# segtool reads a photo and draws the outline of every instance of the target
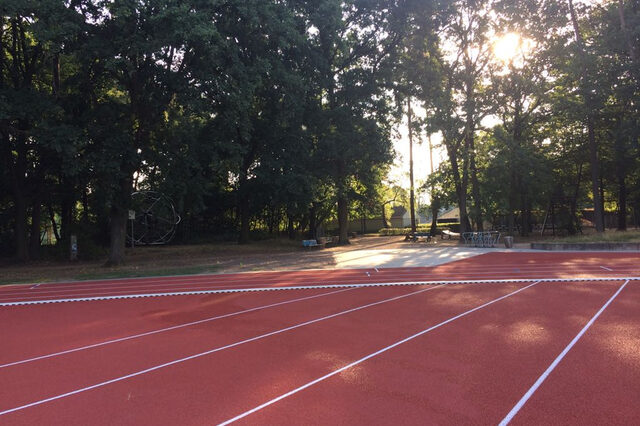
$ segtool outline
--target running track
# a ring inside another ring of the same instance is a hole
[[[0,320],[4,327],[0,355],[0,424],[216,424],[231,421],[247,424],[492,424],[637,424],[640,418],[640,305],[640,254],[565,254],[495,253],[431,268],[241,274],[11,286],[0,288]],[[141,298],[135,296],[189,292],[204,288],[209,293],[167,297]],[[16,305],[11,303],[70,299],[77,302]],[[79,301],[115,292],[121,299]],[[247,288],[263,290],[287,287],[292,290],[242,292]],[[444,284],[394,284],[438,281]]]
[[[91,300],[190,294],[210,294],[220,292],[228,292],[287,289],[301,287],[313,287],[317,288],[352,285],[369,285],[391,283],[431,283],[435,281],[458,281],[555,279],[640,277],[640,256],[628,253],[581,253],[569,254],[547,253],[508,253],[491,253],[434,267],[414,268],[378,268],[342,270],[324,270],[203,275],[130,279],[101,280],[85,282],[69,282],[0,286],[0,305],[85,300]]]

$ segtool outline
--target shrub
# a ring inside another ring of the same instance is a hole
[[[406,227],[404,228],[383,228],[378,231],[379,235],[384,236],[406,235],[411,232],[411,227]],[[436,231],[436,235],[440,234],[444,230],[450,230],[453,232],[459,232],[460,223],[449,223],[445,224],[437,224]],[[416,232],[430,232],[431,228],[431,224],[420,224],[416,226]]]

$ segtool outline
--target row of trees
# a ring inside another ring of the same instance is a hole
[[[528,234],[532,228],[534,212],[560,215],[565,229],[572,235],[580,230],[580,209],[593,207],[592,221],[598,231],[604,230],[604,209],[618,211],[617,229],[626,229],[630,210],[637,225],[640,214],[640,62],[638,58],[640,42],[640,1],[580,2],[569,0],[536,1],[518,0],[454,1],[455,8],[441,38],[439,56],[415,77],[415,95],[428,110],[427,131],[440,131],[449,160],[425,187],[432,192],[435,204],[453,201],[460,206],[461,230],[482,229],[483,223],[502,224],[512,233]],[[434,69],[440,83],[434,94]],[[416,67],[426,63],[418,59]]]
[[[393,156],[391,141],[394,127],[411,101],[427,110],[426,120],[412,120],[416,132],[440,133],[449,159],[427,185],[434,207],[452,198],[461,209],[461,229],[482,228],[486,220],[504,216],[511,231],[529,229],[531,212],[557,204],[568,208],[572,232],[579,227],[577,211],[586,204],[595,205],[595,225],[601,230],[604,205],[611,202],[620,212],[622,229],[629,202],[640,211],[640,168],[638,156],[640,8],[638,0],[589,5],[568,0],[458,0],[443,2],[435,0],[267,0],[67,0],[17,0],[0,5],[0,32],[0,251],[23,260],[39,257],[42,223],[53,223],[57,241],[64,247],[73,232],[110,247],[109,264],[124,261],[125,230],[132,189],[158,189],[175,200],[186,224],[207,225],[219,232],[232,232],[244,244],[256,226],[314,233],[319,223],[333,216],[338,220],[340,241],[346,244],[349,214],[379,212],[390,200],[384,180]],[[521,44],[516,54],[500,60],[493,46],[506,33],[517,34]]]
[[[99,242],[110,241],[110,264],[123,262],[127,214],[132,188],[157,188],[176,200],[186,220],[207,217],[220,227],[231,226],[237,230],[239,242],[247,242],[252,224],[267,214],[288,222],[290,231],[307,227],[315,231],[317,223],[334,210],[340,224],[340,240],[346,243],[348,213],[355,200],[375,191],[392,158],[391,131],[394,118],[392,78],[412,5],[405,2],[324,0],[315,2],[246,0],[142,1],[71,0],[66,2],[19,0],[1,5],[0,38],[0,131],[3,164],[0,230],[19,260],[39,257],[40,229],[43,221],[59,222],[54,227],[62,243],[79,227]]]

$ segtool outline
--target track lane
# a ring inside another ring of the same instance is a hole
[[[456,424],[497,424],[510,408],[513,395],[519,395],[539,374],[620,284],[596,285],[587,283],[576,285],[565,284],[559,285],[541,283],[533,288],[429,333],[281,400],[239,420],[238,424]],[[245,413],[252,408],[249,403],[244,410],[235,414]]]
[[[53,394],[65,393],[71,388],[83,387],[182,358],[268,333],[319,319],[333,320],[329,316],[352,315],[352,311],[366,310],[381,304],[398,304],[405,298],[417,297],[437,289],[434,285],[422,288],[414,287],[383,291],[379,289],[363,292],[358,289],[351,291],[331,294],[322,298],[311,299],[295,304],[281,305],[271,310],[254,311],[241,316],[222,318],[215,322],[143,337],[139,339],[123,341],[113,345],[98,347],[82,353],[71,353],[55,358],[44,359],[27,364],[20,364],[0,369],[0,381],[9,385],[0,388],[0,412],[10,408],[28,403],[35,398],[41,399]]]
[[[640,275],[640,255],[632,253],[564,254],[537,253],[533,258],[530,253],[490,253],[433,267],[403,268],[377,268],[345,270],[270,272],[150,278],[124,280],[120,279],[85,282],[42,284],[35,288],[30,285],[5,287],[0,287],[0,303],[24,301],[66,299],[70,298],[144,294],[151,293],[238,288],[297,286],[349,283],[364,283],[396,281],[459,280],[474,278],[538,278],[603,276],[618,277]],[[505,263],[505,258],[510,259],[512,263]]]
[[[630,283],[601,315],[593,325],[567,354],[511,421],[510,425],[556,424],[560,425],[579,424],[599,424],[626,425],[637,424],[640,417],[640,406],[637,399],[640,394],[640,283]]]
[[[221,319],[319,298],[356,289],[344,289],[280,292],[258,295],[254,293],[243,294],[211,295],[194,298],[182,298],[182,303],[176,305],[175,301],[161,298],[146,303],[141,310],[140,301],[133,302],[129,299],[84,305],[74,309],[58,304],[35,306],[30,309],[21,309],[11,318],[13,327],[5,332],[3,342],[5,350],[0,353],[0,369],[15,365],[103,346],[212,322]],[[6,312],[0,311],[0,323],[9,318]]]
[[[524,286],[507,284],[499,286],[457,286],[459,290],[452,293],[453,285],[442,291],[432,291],[391,304],[382,305],[338,319],[317,324],[207,357],[201,358],[85,393],[27,409],[18,419],[37,421],[51,415],[50,407],[62,423],[72,418],[80,418],[95,424],[114,422],[121,424],[138,424],[149,420],[149,415],[154,416],[151,422],[163,424],[211,422],[222,411],[235,414],[255,401],[263,402],[266,395],[288,390],[294,384],[328,371],[391,340],[405,336],[408,331],[423,328],[426,321],[433,323],[447,318],[494,296]],[[558,307],[584,309],[586,303],[597,304],[610,285],[588,285],[546,284],[536,300],[547,301],[559,292],[565,296],[567,288],[573,288],[571,296],[581,295],[581,301],[574,306],[562,297],[553,304],[536,303],[534,308],[529,298],[518,297],[519,301],[508,312],[518,312],[529,309],[546,310]],[[90,407],[101,406],[104,417],[96,418]],[[414,348],[411,356],[415,361],[424,352]],[[514,296],[490,308],[515,300]],[[489,318],[500,319],[502,315],[494,314]],[[488,308],[473,315],[484,315]],[[287,409],[286,419],[293,419]],[[345,393],[335,388],[332,393]],[[490,345],[480,345],[485,351]],[[451,336],[440,339],[451,341]],[[447,330],[452,324],[441,329]]]

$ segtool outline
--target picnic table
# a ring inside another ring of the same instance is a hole
[[[480,232],[466,232],[461,234],[465,244],[470,245],[477,247],[493,247],[498,244],[500,236],[500,232],[496,231],[484,231]]]
[[[460,233],[457,233],[446,229],[441,232],[441,239],[445,239],[445,238],[450,240],[453,238],[460,238]]]
[[[414,233],[410,232],[405,235],[405,241],[412,240],[410,241],[417,242],[420,238],[426,239],[427,243],[431,241],[431,236],[430,232],[416,232]]]

